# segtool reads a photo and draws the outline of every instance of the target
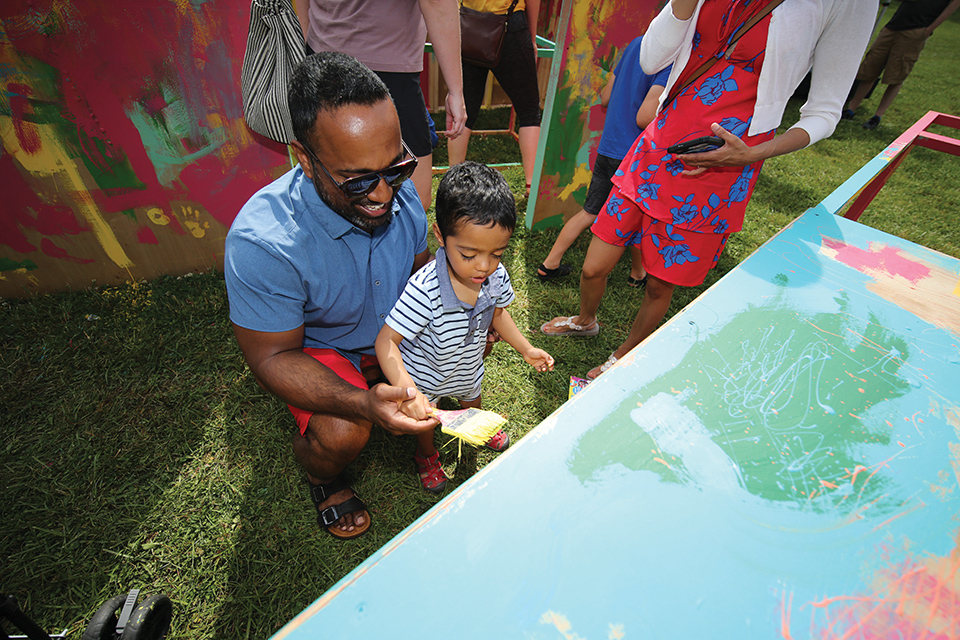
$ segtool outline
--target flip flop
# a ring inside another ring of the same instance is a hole
[[[573,316],[568,317],[558,317],[541,325],[540,329],[545,335],[554,336],[584,336],[582,337],[596,336],[599,332],[599,324],[596,320],[588,327],[581,326],[571,321]],[[549,325],[556,329],[566,327],[566,330],[555,332],[547,332],[546,329]]]
[[[605,372],[619,360],[612,353],[604,364],[599,366],[599,373],[594,376],[589,375],[593,370],[587,373],[587,377],[590,381],[595,379]]]
[[[329,506],[320,511],[319,506],[335,493],[351,487],[339,477],[328,483],[324,484],[313,484],[307,479],[310,497],[317,512],[318,525],[325,528],[334,537],[343,540],[353,539],[365,533],[370,527],[371,522],[369,513],[366,506],[360,498],[355,495],[341,503]],[[354,525],[354,531],[344,531],[334,526],[345,514],[362,512],[365,521],[363,525]]]
[[[538,279],[544,282],[568,275],[571,273],[572,269],[569,265],[562,263],[555,269],[546,268],[543,263],[541,263],[536,274]],[[540,273],[541,270],[544,273]]]
[[[646,274],[643,278],[639,279],[629,276],[627,278],[627,285],[633,288],[637,288],[646,284],[647,280]]]

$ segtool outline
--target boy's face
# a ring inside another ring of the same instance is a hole
[[[481,226],[468,221],[461,221],[457,226],[454,233],[443,238],[437,225],[433,225],[434,232],[440,244],[445,250],[450,270],[453,276],[459,283],[472,290],[479,290],[485,279],[495,271],[509,242],[512,231],[496,225]]]

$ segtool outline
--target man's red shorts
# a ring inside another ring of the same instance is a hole
[[[334,349],[303,348],[304,352],[329,368],[343,380],[361,389],[369,389],[369,385],[364,375],[346,358]],[[299,428],[301,435],[305,435],[309,421],[314,412],[287,405],[293,415]],[[361,369],[365,371],[369,369],[379,369],[379,364],[375,355],[361,354]]]

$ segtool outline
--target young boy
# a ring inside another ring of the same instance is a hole
[[[401,404],[402,412],[422,420],[431,412],[430,402],[442,396],[457,398],[462,408],[480,407],[484,349],[488,330],[491,326],[538,371],[553,371],[554,359],[543,350],[533,347],[520,332],[506,308],[515,297],[508,274],[500,262],[516,224],[515,200],[504,178],[495,170],[476,162],[465,162],[452,167],[441,180],[436,197],[436,223],[432,226],[440,245],[435,258],[411,277],[377,338],[375,348],[382,371],[392,385],[418,388],[417,396]],[[442,491],[448,479],[441,468],[431,431],[419,435],[415,460],[423,488],[434,493]],[[501,430],[485,446],[499,452],[509,447],[509,437]]]

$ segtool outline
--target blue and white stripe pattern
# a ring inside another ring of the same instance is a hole
[[[476,304],[472,307],[459,299],[453,289],[443,247],[437,251],[435,260],[427,264],[411,277],[385,323],[403,336],[400,349],[404,365],[420,391],[433,401],[442,396],[468,401],[479,397],[484,369],[483,356],[487,331],[492,321],[495,309],[508,306],[515,297],[508,274],[502,264],[484,281]]]

